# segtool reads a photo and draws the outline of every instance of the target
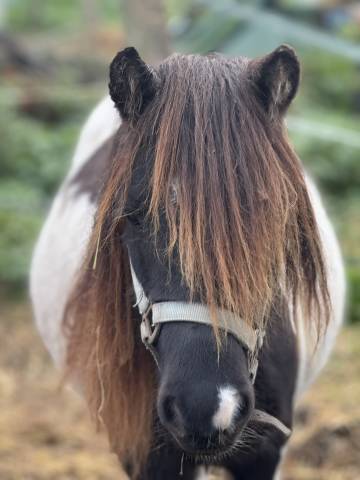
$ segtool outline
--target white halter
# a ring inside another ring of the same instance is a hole
[[[210,309],[205,305],[197,303],[176,302],[172,301],[166,302],[160,302],[152,304],[147,297],[140,283],[130,262],[133,285],[136,297],[136,305],[142,317],[141,328],[141,337],[144,344],[151,352],[157,364],[157,359],[153,344],[157,337],[162,324],[172,322],[191,322],[203,324],[212,325]],[[219,309],[217,312],[217,318],[219,323],[219,327],[236,338],[246,349],[247,353],[249,374],[253,384],[255,382],[258,365],[258,355],[263,343],[266,331],[258,329],[254,329],[247,324],[244,320],[231,312]],[[253,413],[252,420],[272,425],[283,433],[287,437],[291,435],[291,430],[275,417],[263,411],[255,409]],[[151,320],[148,316],[151,310]]]

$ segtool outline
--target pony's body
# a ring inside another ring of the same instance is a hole
[[[97,208],[97,191],[111,163],[111,150],[108,142],[118,129],[121,120],[110,99],[106,98],[94,111],[83,129],[70,171],[55,200],[36,248],[31,273],[31,292],[37,325],[43,339],[56,364],[60,367],[64,367],[66,342],[62,328],[63,314],[78,272],[82,265],[91,233]],[[278,389],[279,399],[283,394],[286,404],[283,420],[291,424],[292,407],[317,375],[327,359],[342,321],[345,285],[341,257],[334,233],[314,184],[306,177],[306,183],[320,233],[325,261],[328,268],[328,287],[333,313],[325,334],[321,338],[315,354],[314,350],[317,339],[316,331],[309,328],[305,315],[297,315],[296,322],[290,318],[287,326],[269,336],[268,344],[260,358],[258,384],[266,377],[266,363],[272,362],[272,369],[276,367],[279,374],[278,385],[270,387]],[[267,446],[262,445],[257,452],[263,460],[263,470],[257,470],[239,457],[239,462],[245,465],[237,477],[238,466],[233,467],[231,460],[218,463],[223,466],[228,467],[237,478],[266,479],[266,470],[279,472],[280,452],[284,442],[280,442],[274,465],[267,466]],[[178,454],[164,453],[156,465],[151,465],[158,460],[156,456],[150,458],[148,478],[168,479],[180,469]],[[185,467],[185,478],[194,478],[192,469],[188,474]],[[245,455],[244,459],[252,458],[253,453]],[[175,465],[171,467],[166,466],[167,461]],[[254,462],[260,464],[255,454]],[[261,448],[266,452],[262,457]],[[284,353],[279,352],[283,346]]]

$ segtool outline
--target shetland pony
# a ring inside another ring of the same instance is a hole
[[[283,45],[268,55],[254,60],[242,57],[228,59],[221,55],[172,55],[155,69],[145,64],[133,47],[118,53],[110,66],[109,97],[99,104],[83,129],[70,171],[56,197],[34,253],[31,275],[31,292],[37,324],[44,341],[54,359],[85,398],[95,422],[107,431],[112,451],[116,452],[131,478],[138,479],[206,478],[206,464],[224,467],[235,479],[270,480],[280,475],[281,459],[292,425],[295,402],[323,367],[341,323],[345,289],[342,263],[337,241],[316,189],[304,170],[287,137],[284,116],[299,87],[300,64],[292,48]]]

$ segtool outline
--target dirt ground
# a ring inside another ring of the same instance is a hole
[[[58,389],[59,377],[41,343],[31,321],[31,315],[28,305],[14,305],[0,308],[0,480],[125,480],[114,456],[107,452],[106,438],[94,432],[83,404],[72,392]],[[291,441],[284,480],[360,480],[360,327],[346,327],[339,340],[336,351],[320,380],[303,401],[297,413],[297,427]],[[214,474],[214,479],[223,478]]]

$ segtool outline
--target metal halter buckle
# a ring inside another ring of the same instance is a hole
[[[145,312],[142,316],[142,320],[140,326],[141,338],[143,342],[146,346],[151,346],[157,338],[160,328],[160,323],[152,327],[151,321],[149,317],[149,313],[150,313],[152,308],[151,303]]]
[[[253,351],[248,351],[248,366],[250,379],[253,384],[255,381],[259,363],[258,356],[264,342],[265,330],[258,328],[255,330],[256,336],[256,343],[255,347]]]

